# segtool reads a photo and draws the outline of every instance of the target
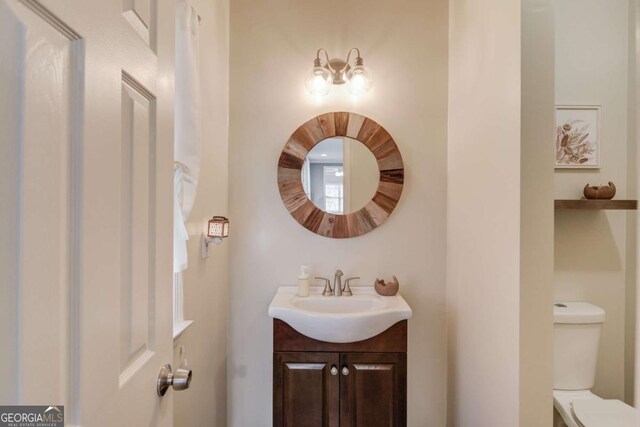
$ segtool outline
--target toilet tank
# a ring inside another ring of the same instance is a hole
[[[556,302],[554,306],[554,389],[561,390],[587,390],[593,388],[596,370],[600,333],[601,327],[605,320],[605,313],[602,308],[585,302]]]

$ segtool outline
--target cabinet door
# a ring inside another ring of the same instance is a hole
[[[341,357],[340,370],[340,427],[406,427],[406,353],[342,353]]]
[[[273,380],[274,402],[273,423],[274,427],[339,427],[339,353],[290,352],[276,352],[274,356],[274,376]]]

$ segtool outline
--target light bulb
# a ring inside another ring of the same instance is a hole
[[[347,84],[347,88],[350,93],[354,95],[361,95],[369,91],[373,83],[372,73],[369,69],[361,64],[357,64],[348,71],[346,76]]]
[[[333,81],[331,73],[328,69],[321,66],[315,66],[307,75],[305,82],[305,87],[310,94],[314,96],[323,96],[328,95]]]

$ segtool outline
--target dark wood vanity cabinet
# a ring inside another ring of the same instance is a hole
[[[333,427],[339,426],[340,394],[340,380],[339,375],[331,375],[331,368],[337,369],[340,362],[338,353],[288,352],[275,352],[274,357],[274,426],[318,427],[322,426]]]
[[[406,427],[406,396],[407,366],[406,343],[407,321],[399,322],[381,334],[368,340],[354,343],[340,344],[317,341],[300,334],[284,322],[274,319],[273,411],[273,427]]]
[[[340,426],[366,427],[379,426],[406,426],[406,353],[342,353],[340,359],[340,367],[347,367],[349,371],[348,375],[340,377]]]

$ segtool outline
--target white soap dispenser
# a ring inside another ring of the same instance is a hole
[[[308,267],[305,265],[300,265],[300,274],[298,277],[298,296],[303,297],[308,297],[310,290],[310,277],[308,273]]]

